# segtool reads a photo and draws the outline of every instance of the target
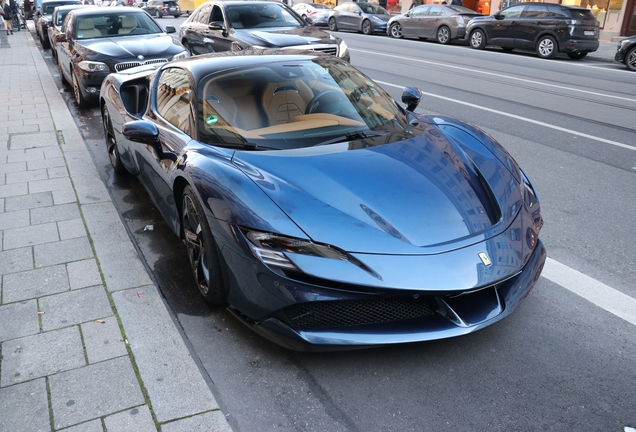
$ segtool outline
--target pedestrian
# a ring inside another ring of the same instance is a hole
[[[462,6],[463,4],[462,5],[462,0],[452,0],[450,4],[453,5]]]
[[[0,6],[0,25],[3,25],[6,31],[7,35],[11,34],[12,35],[13,34],[12,25],[11,21],[8,15],[9,15],[1,5]],[[6,4],[4,8],[7,8]]]
[[[413,1],[409,9],[412,9],[423,4],[423,0],[413,0]]]

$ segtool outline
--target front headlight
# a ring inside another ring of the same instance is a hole
[[[178,60],[189,57],[189,54],[187,50],[173,56],[173,60]]]
[[[624,45],[628,43],[629,42],[628,39],[624,39],[618,42],[618,49],[620,50],[623,46]]]
[[[348,47],[344,40],[341,40],[338,45],[338,57],[344,57],[346,54],[348,50]]]
[[[110,71],[108,67],[105,63],[85,60],[78,63],[78,67],[82,70],[87,72],[108,71]]]

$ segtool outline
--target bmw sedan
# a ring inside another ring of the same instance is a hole
[[[195,10],[181,26],[179,36],[181,42],[193,55],[216,52],[274,48],[291,49],[301,49],[325,52],[348,61],[350,57],[348,47],[344,41],[326,32],[308,24],[294,11],[283,3],[267,1],[215,1],[205,3]]]
[[[110,72],[117,72],[140,65],[151,63],[162,63],[190,56],[186,49],[167,34],[176,32],[174,27],[168,26],[165,33],[147,13],[137,8],[126,7],[84,8],[70,11],[62,26],[61,32],[56,38],[56,56],[62,81],[72,85],[78,107],[83,108],[98,100],[99,90],[103,80]]]
[[[474,126],[449,117],[415,114],[422,93],[414,88],[405,88],[400,105],[372,80],[347,63],[328,54],[274,50],[247,50],[198,56],[162,65],[149,65],[109,75],[101,88],[100,104],[108,154],[115,173],[137,175],[173,231],[183,240],[196,286],[207,303],[225,306],[251,329],[287,348],[303,350],[333,350],[422,341],[466,335],[508,317],[529,293],[540,275],[547,254],[538,236],[543,223],[540,204],[531,182],[503,146]]]

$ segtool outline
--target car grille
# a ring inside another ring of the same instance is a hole
[[[436,307],[427,301],[406,299],[380,299],[382,300],[324,301],[310,302],[293,305],[284,309],[279,316],[290,326],[297,329],[303,329],[332,328],[393,322],[429,316],[435,313]]]
[[[165,63],[169,61],[166,59],[155,59],[149,60],[143,62],[139,61],[127,62],[119,63],[115,64],[115,70],[118,72],[128,69],[144,65],[151,64],[156,64]]]
[[[338,53],[338,49],[337,45],[333,44],[334,45],[305,45],[285,47],[284,49],[306,50],[311,51],[317,51],[326,53],[332,55],[336,56]]]

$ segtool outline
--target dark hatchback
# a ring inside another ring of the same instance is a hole
[[[535,50],[538,56],[542,58],[554,58],[559,53],[565,53],[572,59],[582,59],[590,52],[596,51],[599,46],[599,23],[594,17],[591,11],[585,8],[555,4],[539,3],[523,3],[506,8],[492,16],[476,17],[468,23],[466,31],[466,38],[471,46],[476,49],[482,49],[489,45],[501,46],[506,52],[514,49]]]
[[[271,48],[298,49],[325,52],[348,61],[350,60],[349,51],[344,41],[307,23],[294,11],[283,3],[266,1],[234,1],[230,2],[215,1],[205,3],[195,10],[180,28],[180,41],[193,55],[213,52],[238,51],[246,49],[267,49]]]
[[[188,53],[183,46],[166,33],[172,33],[176,31],[174,27],[168,26],[165,33],[147,13],[137,8],[125,7],[75,9],[69,12],[55,41],[60,75],[63,82],[71,83],[78,106],[83,108],[98,100],[99,92],[102,82],[109,73],[120,71],[145,64],[160,63],[187,57]]]
[[[632,37],[621,40],[618,44],[617,51],[614,60],[621,63],[625,64],[628,69],[632,71],[636,71],[636,36],[632,36]]]

